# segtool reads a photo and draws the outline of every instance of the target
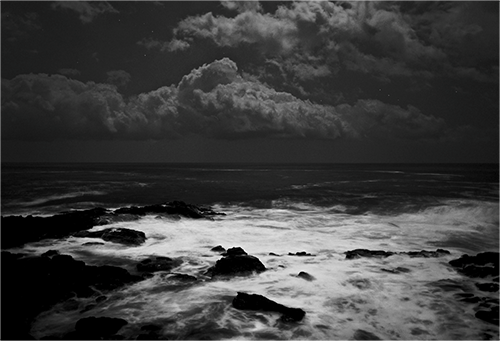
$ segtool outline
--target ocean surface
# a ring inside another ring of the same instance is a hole
[[[140,260],[152,255],[183,258],[184,263],[174,271],[203,278],[203,273],[222,256],[209,250],[218,244],[226,248],[238,246],[259,259],[269,270],[261,274],[227,280],[204,280],[173,289],[165,274],[158,273],[151,278],[118,290],[92,310],[81,312],[87,301],[79,301],[79,309],[69,310],[61,305],[41,314],[34,323],[31,333],[38,338],[70,332],[79,318],[90,316],[124,317],[130,323],[119,331],[126,339],[135,324],[153,323],[162,326],[161,336],[172,339],[351,339],[359,329],[385,339],[483,339],[485,334],[498,340],[498,327],[474,317],[474,306],[458,302],[453,293],[443,289],[442,282],[465,283],[467,279],[447,264],[465,253],[472,255],[486,251],[499,251],[499,165],[481,164],[95,164],[2,164],[1,183],[1,215],[52,215],[59,212],[97,207],[116,208],[133,205],[146,205],[178,200],[191,204],[210,205],[215,210],[227,214],[214,220],[170,219],[147,216],[137,221],[116,223],[91,229],[96,230],[117,226],[142,231],[148,236],[145,244],[134,248],[103,241],[103,245],[81,245],[97,239],[75,237],[33,243],[8,251],[40,254],[53,248],[91,265],[106,264],[106,259]],[[287,306],[304,309],[307,317],[299,323],[286,326],[277,322],[280,313],[237,311],[230,304],[238,291],[259,294]],[[437,258],[411,258],[405,255],[396,255],[386,258],[345,259],[345,251],[359,249],[392,251],[447,250],[452,254]],[[410,272],[391,274],[380,269],[406,267]],[[307,281],[296,276],[302,270],[315,277],[315,281]],[[312,253],[313,257],[294,257],[287,254],[302,251]],[[498,293],[480,292],[482,296],[498,297]]]

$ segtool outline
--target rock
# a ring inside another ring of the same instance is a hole
[[[48,250],[48,251],[40,255],[43,257],[50,257],[48,258],[55,256],[55,255],[59,255],[59,251],[55,250]]]
[[[228,249],[224,255],[225,256],[232,256],[243,255],[247,255],[247,253],[240,247],[234,247],[229,249]]]
[[[402,254],[410,256],[411,258],[418,257],[428,258],[433,257],[439,257],[450,254],[450,252],[446,250],[440,249],[435,250],[437,251],[431,251],[423,250],[419,251],[399,252],[395,252],[379,250],[357,249],[345,252],[346,256],[346,259],[356,259],[361,257],[376,258],[385,258],[397,254]]]
[[[220,245],[217,246],[212,248],[211,251],[218,252],[224,252],[226,251],[225,248],[224,248]]]
[[[193,276],[185,274],[177,273],[178,274],[173,274],[173,275],[168,277],[169,280],[175,280],[183,282],[194,282],[198,280],[195,276]]]
[[[206,218],[210,218],[215,215],[226,215],[224,214],[215,212],[209,208],[203,207],[199,207],[179,201],[173,201],[160,204],[138,207],[134,206],[118,209],[114,211],[114,215],[121,215],[125,214],[141,216],[148,214],[154,214],[177,215],[195,219]]]
[[[302,278],[308,281],[312,281],[316,278],[306,272],[301,271],[297,276],[297,277]]]
[[[255,272],[259,273],[265,271],[266,267],[262,264],[258,258],[247,254],[244,250],[238,247],[229,249],[224,257],[218,260],[215,265],[208,270],[206,274],[212,277],[221,276],[244,276],[249,275]]]
[[[315,256],[311,254],[304,251],[301,252],[296,252],[295,254],[290,252],[289,251],[288,255],[293,256]]]
[[[83,336],[87,336],[91,339],[96,339],[107,338],[117,333],[124,325],[129,323],[125,320],[120,318],[102,317],[88,317],[80,319],[76,322],[75,329],[76,333]]]
[[[355,331],[354,336],[353,335],[354,340],[381,340],[380,338],[372,333],[359,329]]]
[[[275,253],[271,252],[268,254],[271,256],[281,257],[281,256]]]
[[[292,321],[296,322],[302,320],[305,315],[305,311],[299,308],[293,308],[287,307],[271,300],[261,295],[255,294],[250,294],[238,292],[232,303],[233,307],[240,310],[250,310],[271,311],[278,312],[283,314],[282,321],[286,322],[290,322]]]
[[[146,239],[144,232],[125,228],[111,228],[92,232],[86,231],[82,231],[73,235],[79,237],[96,238],[100,238],[106,241],[132,246],[138,246],[144,243]]]
[[[383,258],[391,256],[395,253],[393,252],[389,252],[378,250],[357,249],[345,252],[346,256],[346,259],[354,259],[363,257],[367,257],[371,258],[375,257],[379,258]]]
[[[104,243],[100,242],[85,242],[87,243],[83,243],[82,246],[92,246],[105,245]]]
[[[475,317],[482,320],[493,324],[497,326],[499,325],[499,311],[498,306],[495,307],[489,310],[481,310],[476,312]]]
[[[151,257],[143,260],[136,266],[138,271],[143,272],[169,271],[178,266],[182,264],[182,260],[176,259],[170,259],[172,258],[157,256],[159,257]]]
[[[49,309],[57,303],[67,302],[63,306],[68,309],[73,309],[77,304],[70,300],[75,297],[91,297],[96,294],[95,290],[111,290],[141,280],[141,277],[133,276],[126,270],[118,267],[108,266],[87,266],[84,262],[73,259],[71,256],[52,253],[52,257],[45,256],[33,257],[17,257],[8,253],[2,253],[2,309],[10,313],[2,315],[2,337],[20,332],[28,333],[33,319],[43,311]]]
[[[480,253],[475,256],[463,255],[458,259],[453,260],[448,263],[457,269],[457,271],[469,277],[476,278],[482,278],[490,276],[494,277],[498,277],[499,273],[499,252],[483,252],[485,253]]]
[[[392,269],[382,268],[381,271],[387,272],[395,274],[406,273],[411,272],[411,270],[403,267],[397,267]]]
[[[490,283],[475,283],[475,285],[479,290],[487,292],[498,292],[499,290],[499,284],[497,283],[492,282]]]

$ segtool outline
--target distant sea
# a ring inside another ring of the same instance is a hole
[[[131,323],[154,322],[163,326],[162,335],[168,338],[200,338],[191,331],[205,328],[207,335],[214,329],[213,338],[258,339],[352,339],[357,330],[364,330],[384,339],[481,339],[486,334],[498,339],[498,327],[474,317],[474,307],[458,302],[452,292],[442,291],[441,281],[465,281],[447,262],[466,253],[472,255],[486,251],[499,251],[499,164],[131,164],[7,164],[3,163],[1,177],[1,215],[51,215],[65,211],[102,207],[113,209],[133,205],[146,205],[178,200],[193,204],[206,205],[226,214],[213,220],[167,219],[147,216],[138,221],[114,223],[118,226],[143,231],[148,239],[143,246],[128,247],[108,242],[98,246],[81,245],[93,239],[73,237],[48,243],[33,243],[12,251],[38,254],[54,249],[90,264],[103,264],[107,255],[138,260],[151,255],[180,257],[185,261],[176,272],[198,276],[221,257],[209,249],[217,245],[227,248],[238,246],[258,258],[271,270],[255,276],[237,278],[227,281],[209,281],[175,291],[161,290],[167,280],[158,275],[116,292],[116,299],[109,299],[88,312],[59,310],[55,307],[39,316],[30,333],[37,338],[67,332],[79,318],[87,316],[107,316],[124,318]],[[229,299],[239,291],[258,293],[285,305],[305,309],[306,319],[295,325],[285,327],[275,322],[279,316],[267,312],[256,318],[234,309]],[[437,258],[413,258],[397,255],[382,259],[345,260],[345,251],[356,249],[399,251],[435,250],[438,248],[449,250],[451,255]],[[379,269],[403,267],[411,270],[403,274],[390,274]],[[316,279],[310,282],[294,276],[303,270]],[[286,254],[301,251],[311,253],[315,257],[291,257]],[[497,299],[499,293],[480,293]],[[230,332],[216,334],[217,327]]]

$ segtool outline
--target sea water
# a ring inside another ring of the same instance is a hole
[[[151,255],[182,259],[183,264],[172,271],[197,277],[195,283],[181,283],[160,272],[145,280],[106,294],[108,298],[91,309],[85,309],[94,299],[80,299],[73,308],[62,303],[39,315],[30,331],[35,338],[62,335],[73,330],[76,320],[91,316],[119,317],[129,322],[118,332],[126,338],[136,335],[141,326],[152,324],[159,326],[159,336],[172,339],[352,339],[360,329],[384,339],[481,339],[486,335],[498,339],[498,327],[474,317],[476,306],[457,301],[447,286],[460,285],[473,293],[498,299],[498,293],[482,293],[447,263],[465,253],[472,255],[486,251],[498,251],[499,235],[498,165],[395,165],[339,165],[186,164],[2,164],[2,215],[21,214],[51,215],[57,212],[95,207],[115,208],[132,205],[143,205],[175,200],[211,206],[215,210],[226,214],[213,220],[175,219],[149,215],[137,221],[94,227],[91,231],[114,227],[123,227],[145,232],[147,239],[142,246],[130,247],[99,240],[103,245],[83,245],[96,239],[71,237],[59,240],[45,240],[9,250],[37,255],[54,249],[91,265],[117,265],[134,272],[134,264]],[[203,274],[222,256],[209,249],[219,244],[226,248],[238,246],[259,259],[269,269],[261,274],[227,280],[212,280]],[[235,310],[231,304],[238,291],[259,294],[284,305],[307,311],[304,320],[290,324],[279,322],[279,313]],[[449,250],[451,254],[436,258],[412,258],[402,254],[384,258],[345,259],[345,252],[358,248],[398,252],[443,249]],[[302,270],[315,278],[312,282],[297,276]],[[392,273],[385,271],[399,267],[408,269],[403,273]],[[304,257],[287,255],[302,251],[312,254]]]

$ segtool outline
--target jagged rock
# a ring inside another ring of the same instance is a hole
[[[178,274],[173,274],[173,275],[168,277],[169,280],[177,280],[183,282],[194,282],[198,280],[195,276],[193,276],[185,274],[177,273]]]
[[[224,252],[227,250],[220,245],[217,246],[212,248],[211,251],[218,252]]]
[[[490,283],[475,283],[475,285],[479,290],[487,292],[498,292],[499,290],[499,284],[497,283],[492,282]]]
[[[244,276],[249,275],[255,272],[259,273],[265,271],[266,267],[262,264],[258,258],[247,254],[243,249],[238,247],[236,248],[232,248],[227,251],[225,256],[217,261],[215,265],[208,270],[206,274],[212,277],[221,276]]]
[[[143,260],[136,266],[138,271],[143,272],[169,271],[178,266],[182,264],[182,260],[178,259],[173,259],[166,257],[158,256],[160,257],[151,257]]]
[[[272,311],[282,313],[282,321],[287,322],[298,321],[302,320],[305,315],[305,311],[299,308],[290,308],[269,299],[261,295],[255,294],[250,294],[238,292],[232,303],[233,307],[240,310],[251,310]]]
[[[442,249],[438,249],[435,251],[430,251],[422,250],[417,252],[413,251],[407,252],[401,252],[408,255],[412,258],[416,257],[429,258],[435,258],[450,254],[450,252],[446,250]]]
[[[457,269],[457,271],[469,277],[476,278],[482,278],[490,276],[497,277],[499,274],[499,252],[483,252],[485,253],[480,253],[475,256],[470,256],[466,254],[463,255],[458,259],[453,260],[448,263]]]
[[[144,232],[130,229],[122,228],[110,228],[106,229],[92,232],[88,231],[83,231],[77,232],[74,236],[78,237],[95,238],[100,238],[106,241],[132,246],[138,246],[144,243],[146,239]]]
[[[297,277],[302,278],[308,281],[312,281],[316,278],[306,272],[301,271],[297,276]]]

